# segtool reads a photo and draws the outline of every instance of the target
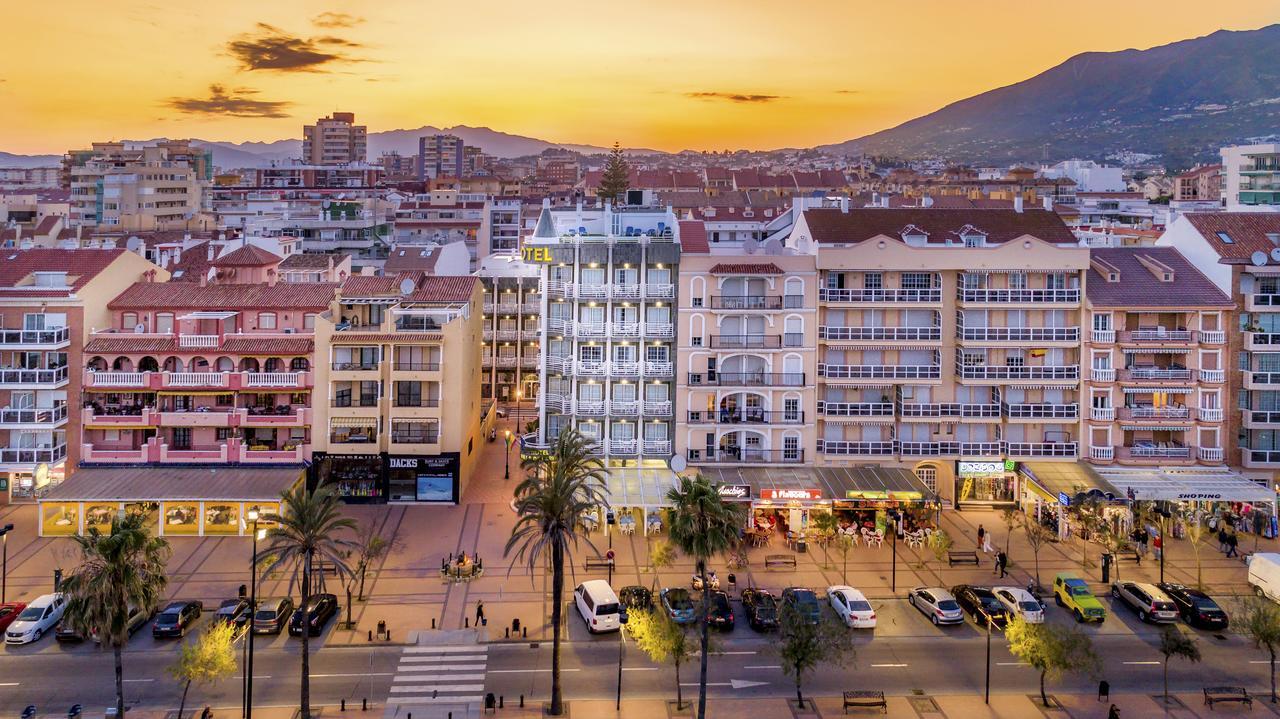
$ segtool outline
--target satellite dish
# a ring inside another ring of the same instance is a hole
[[[1280,247],[1272,249],[1270,255],[1272,260],[1276,262],[1280,262]]]
[[[322,207],[327,209],[330,205],[331,203],[329,199],[324,199],[321,204],[322,204]]]
[[[780,255],[782,250],[781,242],[777,238],[773,238],[764,243],[764,252],[768,255]]]
[[[758,250],[760,242],[754,238],[749,238],[744,241],[743,245],[744,251],[748,254],[753,254]]]
[[[138,248],[141,246],[142,242],[137,236],[130,236],[126,241],[125,247],[130,252],[137,252]]]
[[[683,472],[687,467],[687,461],[685,456],[676,454],[669,460],[669,465],[672,470],[676,472]]]
[[[415,289],[416,285],[412,279],[406,277],[399,284],[400,293],[404,296],[410,295]]]
[[[1251,256],[1251,261],[1254,266],[1265,266],[1267,263],[1268,257],[1266,253],[1261,251],[1255,251]]]

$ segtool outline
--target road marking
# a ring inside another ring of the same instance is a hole
[[[749,665],[742,667],[745,669],[781,669],[781,665]]]
[[[1249,663],[1252,664],[1270,664],[1269,660],[1250,660]]]
[[[483,684],[470,684],[466,685],[425,685],[403,686],[392,686],[389,691],[394,694],[399,693],[444,692],[466,692],[481,691],[485,688]]]
[[[1162,663],[1159,661],[1126,661],[1122,663],[1125,665],[1159,665]]]
[[[883,664],[871,664],[870,666],[874,668],[901,668],[909,666],[905,663],[887,663]]]
[[[413,705],[426,704],[447,704],[478,703],[483,701],[483,697],[479,695],[456,696],[440,697],[428,696],[391,696],[386,699],[386,703],[391,704],[409,704]]]
[[[347,673],[325,674],[311,674],[310,678],[327,678],[350,677],[361,677],[384,676],[394,676],[394,673],[390,672],[376,672],[372,673]]]
[[[997,662],[997,666],[1030,666],[1025,662]]]
[[[487,655],[482,654],[477,655],[428,657],[426,656],[404,656],[400,658],[401,663],[432,663],[455,662],[464,662],[483,661],[487,659]]]
[[[129,683],[142,683],[153,682],[156,680],[153,678],[136,678],[132,679],[123,679],[122,682]]]
[[[464,653],[476,653],[478,649],[475,645],[459,645],[455,646],[428,646],[406,647],[403,653],[410,654],[441,654]]]
[[[757,651],[724,651],[720,652],[712,652],[712,654],[717,656],[722,655],[726,656],[739,655],[754,655],[758,653]]]
[[[257,680],[260,679],[270,679],[273,677],[270,675],[255,675],[254,674],[253,679]]]
[[[10,682],[8,683],[0,683],[0,687],[13,687],[20,686],[20,683],[16,682]]]
[[[656,671],[659,669],[656,667],[624,667],[622,671]]]
[[[549,668],[533,668],[529,669],[517,669],[491,670],[487,673],[544,673],[549,673],[553,670]],[[578,668],[561,668],[561,672],[579,672],[582,670]]]
[[[449,681],[483,681],[485,677],[484,673],[476,674],[445,674],[439,675],[438,679]],[[414,676],[408,676],[397,674],[392,682],[428,682],[432,681],[432,677]]]
[[[746,680],[732,679],[728,682],[708,682],[705,686],[712,687],[730,687],[734,690],[759,686],[765,686],[769,682],[762,682]],[[681,686],[699,686],[698,682],[681,683]]]
[[[398,667],[397,671],[401,673],[410,672],[434,672],[457,671],[482,671],[486,668],[486,664],[467,664],[463,665],[450,665],[446,667],[427,665],[403,665]]]

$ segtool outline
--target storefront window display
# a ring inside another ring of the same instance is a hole
[[[240,504],[218,503],[206,503],[204,511],[204,533],[216,535],[235,535],[240,533]]]
[[[437,456],[388,456],[387,465],[389,500],[403,502],[458,502],[459,459],[457,453]]]
[[[79,532],[79,505],[75,503],[46,503],[41,506],[41,513],[42,535],[47,536],[73,536]]]
[[[165,502],[164,507],[164,526],[163,530],[165,535],[198,535],[200,530],[200,517],[199,504],[192,502]]]
[[[1018,499],[1018,477],[1016,473],[1016,463],[1012,461],[957,461],[955,495],[957,504],[986,504],[990,505],[1015,504]]]
[[[335,486],[340,497],[347,502],[358,503],[377,503],[385,500],[382,472],[383,458],[378,454],[330,454],[320,459],[317,464],[319,485],[331,484]]]

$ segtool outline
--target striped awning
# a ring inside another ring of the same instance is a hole
[[[101,424],[84,425],[83,429],[102,430],[120,430],[122,431],[137,430],[158,429],[153,425],[137,425]]]
[[[1079,382],[1075,380],[1068,380],[1060,384],[1051,382],[1043,384],[1011,384],[1006,386],[1012,389],[1061,389],[1075,386]]]
[[[1185,348],[1175,348],[1153,347],[1140,348],[1126,347],[1121,350],[1126,354],[1187,354],[1192,350]]]
[[[1122,424],[1121,428],[1126,431],[1189,431],[1193,428],[1190,426],[1167,426],[1145,425]]]
[[[228,395],[235,394],[235,390],[227,389],[221,390],[162,390],[157,392],[159,395],[174,396],[213,395]]]
[[[847,389],[892,389],[895,385],[885,384],[867,384],[852,382],[845,380],[841,380],[831,381],[829,380],[824,383],[828,387]]]
[[[896,423],[892,418],[862,417],[824,417],[823,419],[827,424],[848,425],[873,426],[891,426]]]
[[[330,419],[330,423],[331,427],[339,428],[351,428],[374,427],[378,425],[378,417],[335,417]]]
[[[1158,392],[1159,393],[1178,393],[1189,394],[1194,392],[1194,388],[1169,386],[1161,386],[1157,387],[1126,387],[1122,390],[1128,394],[1138,394]]]

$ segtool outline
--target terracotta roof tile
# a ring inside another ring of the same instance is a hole
[[[271,309],[280,308],[325,310],[337,289],[337,284],[322,283],[233,284],[198,286],[194,287],[189,283],[152,283],[140,282],[133,285],[107,304],[111,310],[136,309],[191,309],[210,310]]]
[[[335,332],[332,336],[331,341],[338,344],[370,342],[406,342],[426,340],[442,340],[443,334],[439,332],[366,332],[345,330],[340,332]]]
[[[685,220],[679,222],[679,239],[682,253],[697,254],[707,254],[710,250],[704,223],[700,221]]]
[[[280,265],[280,271],[299,270],[321,270],[328,269],[331,257],[334,267],[340,264],[349,256],[343,253],[334,254],[316,253],[294,253],[284,258]]]
[[[278,255],[252,244],[246,244],[226,254],[216,258],[211,265],[215,267],[261,267],[269,265],[277,265],[283,260]]]
[[[1050,243],[1075,244],[1079,241],[1056,214],[1042,210],[1026,210],[1020,213],[1012,210],[986,209],[887,208],[862,208],[843,212],[838,209],[809,209],[804,215],[815,240],[824,243],[856,243],[882,235],[900,239],[902,231],[910,225],[927,232],[931,243],[960,240],[958,232],[968,224],[985,233],[989,242],[1002,243],[1028,235]]]
[[[221,353],[252,356],[297,356],[310,355],[314,350],[314,340],[311,336],[301,335],[295,337],[265,336],[253,333],[227,336],[216,350],[209,348],[179,348],[175,336],[163,337],[152,335],[135,335],[125,332],[94,335],[85,346],[84,352],[88,354],[135,354],[139,353],[154,354],[166,353],[181,354],[198,354]]]
[[[718,263],[709,270],[713,274],[782,274],[785,272],[774,263]]]
[[[118,258],[125,254],[125,249],[68,249],[34,248],[33,249],[0,251],[0,288],[13,288],[23,282],[34,272],[52,272],[65,271],[72,290],[79,289],[109,267]]]
[[[1185,216],[1192,225],[1218,253],[1225,261],[1248,262],[1253,253],[1259,251],[1269,254],[1278,244],[1267,235],[1280,235],[1280,213],[1272,212],[1249,213],[1245,212],[1224,213],[1189,213]],[[1226,241],[1217,233],[1224,233],[1231,241]]]
[[[135,336],[125,333],[106,335],[94,335],[84,347],[85,354],[149,353],[173,352],[177,350],[176,342],[173,337],[161,337],[141,335]]]
[[[308,336],[286,337],[264,337],[251,334],[245,334],[225,337],[221,345],[219,351],[235,354],[252,356],[283,355],[297,356],[313,354],[314,349],[314,339]]]
[[[478,280],[475,276],[430,276],[422,279],[418,284],[414,292],[409,295],[406,301],[417,302],[431,302],[448,303],[467,302],[471,300]]]
[[[1086,292],[1089,302],[1098,307],[1175,307],[1182,308],[1205,307],[1233,307],[1232,301],[1173,247],[1134,247],[1130,248],[1095,248],[1089,253],[1092,259],[1099,260],[1119,270],[1119,282],[1110,282],[1092,266],[1086,282]],[[1147,258],[1174,270],[1174,280],[1169,282],[1160,281],[1138,258]]]

